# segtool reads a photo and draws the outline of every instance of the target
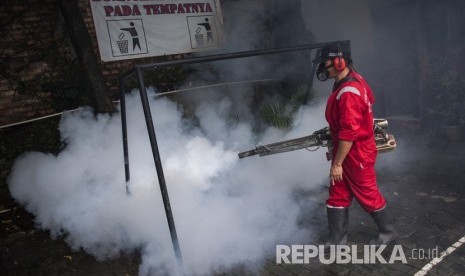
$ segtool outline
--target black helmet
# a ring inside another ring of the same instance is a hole
[[[329,77],[329,73],[328,68],[325,64],[326,60],[330,59],[334,59],[341,56],[341,60],[336,63],[336,61],[332,62],[332,66],[339,72],[348,67],[346,66],[352,64],[350,48],[350,41],[345,41],[341,42],[327,45],[317,52],[317,55],[314,61],[315,63],[319,63],[316,72],[317,79],[321,81],[326,81]]]
[[[332,59],[339,56],[345,57],[344,58],[348,61],[352,60],[351,59],[350,41],[346,41],[345,42],[337,43],[326,46],[321,49],[321,54],[315,58],[316,63],[317,62],[323,62],[329,59]]]

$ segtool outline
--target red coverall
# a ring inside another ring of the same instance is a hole
[[[334,160],[338,147],[339,140],[353,141],[351,148],[342,164],[343,170],[343,180],[330,185],[329,192],[329,197],[326,202],[329,207],[349,207],[354,196],[365,211],[369,213],[384,208],[386,203],[377,186],[374,166],[377,154],[376,145],[374,139],[372,105],[374,101],[374,97],[370,88],[366,82],[358,73],[351,71],[347,76],[354,79],[336,84],[328,100],[325,115],[330,127],[333,147],[332,156],[332,160]]]

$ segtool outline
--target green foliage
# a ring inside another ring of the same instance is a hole
[[[226,118],[226,122],[228,126],[232,126],[236,125],[240,122],[240,118],[238,113],[234,112],[232,113]]]
[[[306,86],[299,86],[295,87],[289,87],[285,88],[282,92],[282,99],[278,102],[275,101],[264,104],[260,111],[261,116],[265,123],[265,124],[273,126],[280,129],[288,129],[292,127],[293,123],[293,116],[298,110],[304,102],[306,91]]]
[[[285,104],[281,103],[270,102],[264,105],[261,110],[261,115],[264,121],[268,124],[281,129],[286,129],[291,128],[293,123],[292,118],[286,110]]]
[[[292,107],[293,112],[295,112],[303,105],[305,98],[307,90],[307,87],[302,85],[296,88],[292,91],[291,96],[289,102]],[[309,100],[311,100],[312,96],[313,94],[314,96],[314,88],[312,88],[309,92]]]

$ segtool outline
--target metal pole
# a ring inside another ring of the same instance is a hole
[[[307,88],[303,103],[305,105],[307,105],[308,101],[308,100],[312,100],[313,96],[310,98],[310,94],[313,84],[313,82],[317,67],[317,65],[315,61],[312,61],[312,66],[309,77],[307,85]],[[320,56],[321,53],[321,49],[318,49],[316,53],[316,57]]]
[[[129,163],[128,150],[127,129],[126,111],[125,96],[125,78],[119,78],[120,98],[121,119],[122,125],[122,134],[123,142],[124,160],[125,174],[126,184],[126,190],[127,194],[130,194],[129,190],[128,183],[130,179],[130,172]]]
[[[177,235],[174,221],[171,208],[166,184],[162,167],[162,165],[155,133],[155,131],[151,114],[147,93],[144,82],[143,75],[142,77],[143,71],[136,65],[136,70],[139,89],[145,118],[150,141],[153,155],[159,183],[167,219],[171,237],[175,255],[179,265],[182,270],[182,258]]]
[[[323,43],[310,44],[288,47],[282,48],[268,49],[245,51],[241,52],[229,53],[205,56],[162,62],[145,64],[136,66],[140,69],[145,70],[157,68],[168,67],[177,65],[181,65],[213,61],[222,60],[241,58],[247,57],[281,53],[286,52],[305,50],[309,50],[322,48],[326,46],[337,44],[350,44],[349,40],[344,41],[338,41]]]
[[[190,58],[186,59],[163,62],[140,65],[136,65],[134,69],[132,69],[120,77],[121,111],[123,130],[123,141],[125,164],[126,181],[129,181],[129,164],[127,142],[127,137],[126,114],[124,93],[125,87],[124,83],[126,79],[136,73],[144,113],[156,169],[170,232],[173,246],[176,258],[181,269],[182,269],[182,258],[168,195],[157,143],[146,90],[142,74],[144,70],[154,69],[178,65],[182,65],[214,61],[264,55],[303,50],[320,49],[329,45],[350,43],[350,41],[336,41],[332,42],[302,45],[284,48],[257,50],[221,54]],[[314,62],[307,89],[306,96],[304,103],[306,103],[311,88],[313,83],[313,79],[316,69],[316,65]],[[127,186],[127,193],[129,191]]]

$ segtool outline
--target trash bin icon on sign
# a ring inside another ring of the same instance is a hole
[[[195,37],[196,43],[198,47],[202,47],[204,43],[203,44],[204,39],[204,35],[200,33],[201,31],[201,27],[198,27],[196,31]]]
[[[125,35],[124,33],[120,33],[118,36],[118,39],[117,44],[119,48],[121,54],[127,54],[128,52],[128,39],[124,40]]]

